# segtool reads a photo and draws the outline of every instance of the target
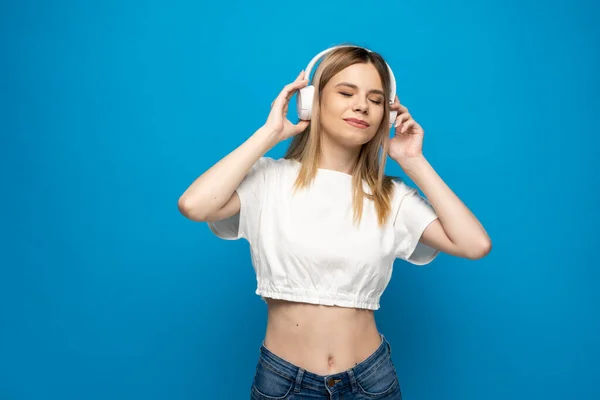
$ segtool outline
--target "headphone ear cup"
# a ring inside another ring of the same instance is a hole
[[[297,105],[297,113],[300,120],[310,120],[312,115],[312,107],[315,89],[313,85],[309,85],[300,89],[297,93],[297,99],[296,97]]]
[[[390,128],[394,125],[396,117],[397,117],[397,111],[390,111],[390,115],[389,120]]]

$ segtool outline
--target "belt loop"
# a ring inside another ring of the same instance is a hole
[[[304,369],[300,368],[298,368],[298,372],[296,378],[294,386],[294,392],[296,393],[300,393],[301,389],[301,385],[303,377],[304,371]]]
[[[385,342],[386,346],[388,350],[389,355],[391,358],[392,352],[392,348],[390,342],[385,338],[383,334],[382,335],[382,342]]]
[[[356,380],[353,369],[349,369],[348,368],[347,373],[349,377],[352,393],[357,393],[358,389],[357,381]]]

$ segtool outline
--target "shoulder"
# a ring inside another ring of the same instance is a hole
[[[289,177],[296,176],[299,171],[300,167],[300,163],[296,161],[291,159],[270,157],[264,157],[263,163],[265,168],[269,170],[271,176],[277,179],[284,177]]]
[[[391,181],[394,189],[394,196],[402,196],[416,190],[416,189],[412,187],[406,183],[400,178],[395,177],[391,177]]]
[[[393,212],[396,213],[401,208],[407,208],[411,209],[418,208],[429,205],[426,197],[422,195],[416,187],[409,184],[398,178],[394,178],[392,181],[393,187],[393,192],[391,200]]]
[[[387,185],[391,186],[392,198],[393,203],[399,202],[402,198],[409,194],[413,194],[417,192],[415,188],[405,183],[400,177],[385,176],[389,183]]]
[[[264,156],[259,158],[251,168],[246,177],[245,180],[250,181],[260,181],[266,184],[270,184],[276,182],[284,176],[288,176],[296,170],[297,166],[295,161],[282,158],[276,158],[268,156]]]
[[[254,169],[271,170],[287,170],[295,168],[297,164],[297,162],[293,160],[282,158],[276,158],[268,156],[264,156],[259,158],[253,167]]]

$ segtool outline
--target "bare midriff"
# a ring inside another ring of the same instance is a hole
[[[310,304],[265,298],[268,308],[268,319],[264,344],[267,349],[284,360],[315,374],[328,375],[346,371],[367,358],[381,345],[381,339],[372,310]]]

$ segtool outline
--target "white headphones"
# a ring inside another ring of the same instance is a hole
[[[302,120],[310,120],[312,115],[312,108],[315,89],[314,85],[307,85],[299,90],[297,94],[297,111],[298,117]],[[344,47],[353,47],[362,48],[362,47],[351,45],[341,45],[339,46],[335,46],[322,51],[313,58],[308,65],[305,71],[305,76],[310,80],[310,73],[314,66],[322,57],[336,49]],[[389,101],[390,105],[394,103],[396,92],[396,83],[394,75],[389,65],[386,62],[390,77],[390,92]],[[390,119],[389,117],[390,128],[394,124],[396,117],[398,111],[390,111]],[[366,51],[370,52],[372,51],[363,47]]]

